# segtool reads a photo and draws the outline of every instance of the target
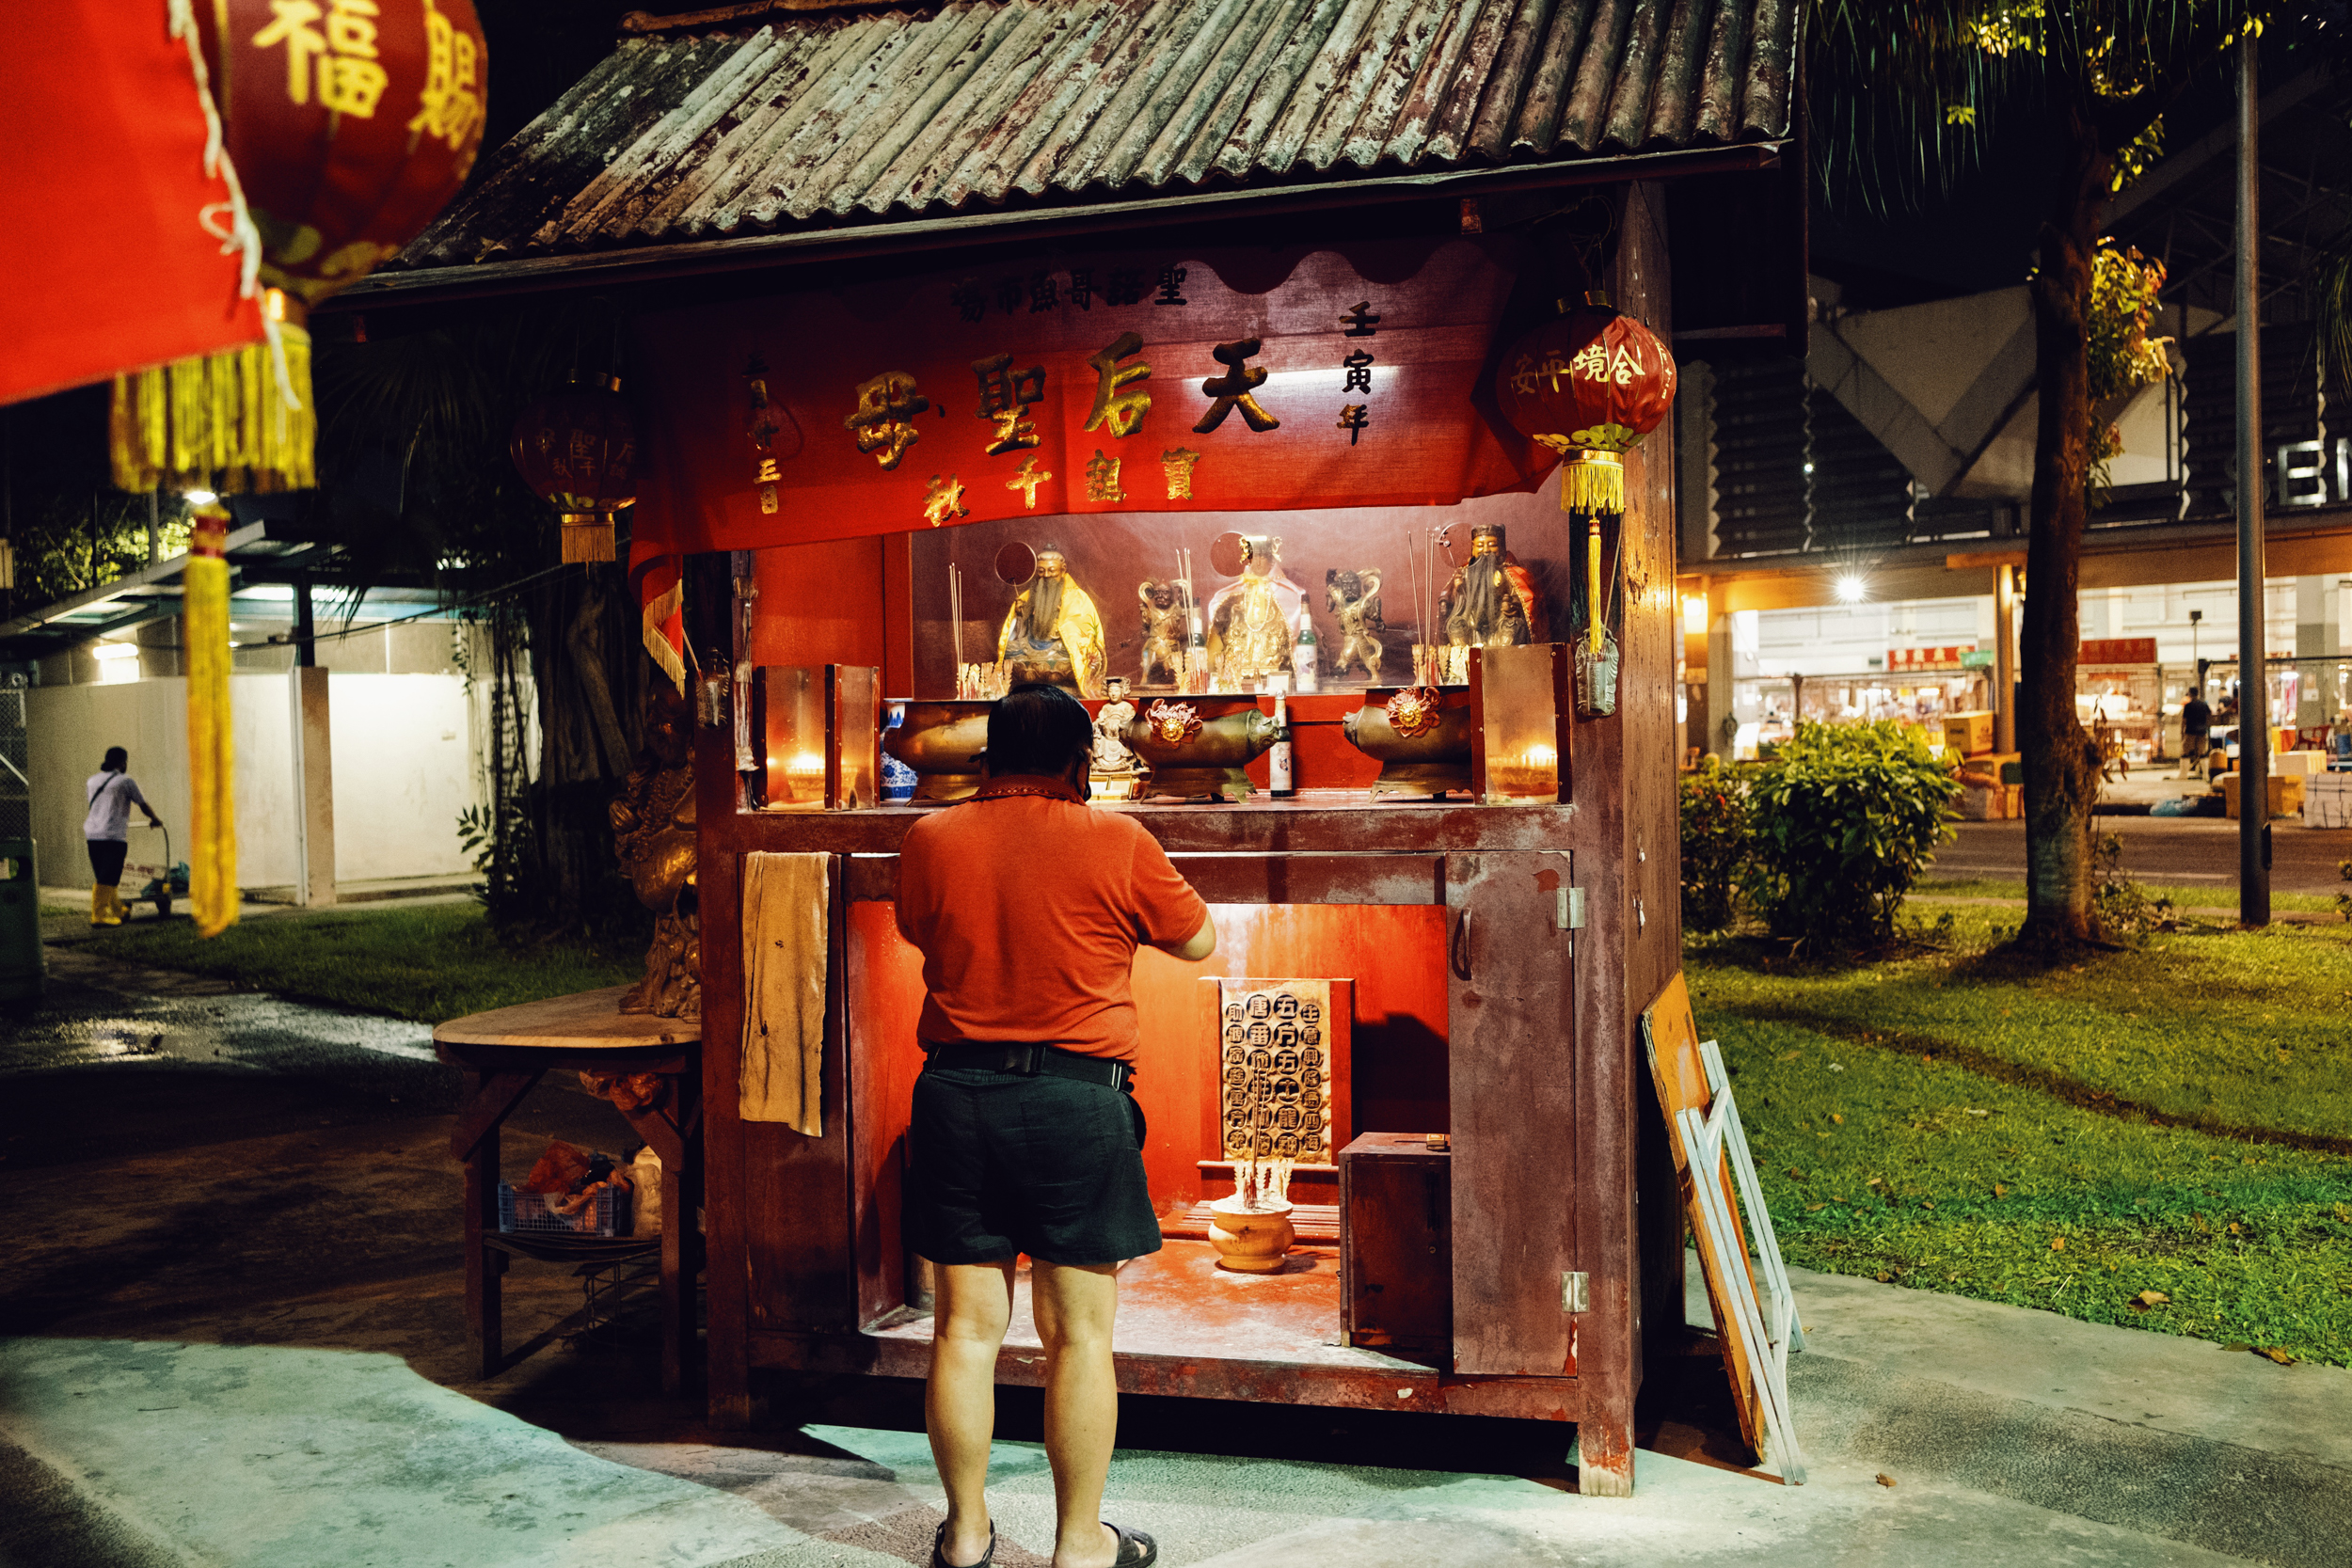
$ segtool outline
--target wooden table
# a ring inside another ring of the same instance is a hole
[[[482,1012],[442,1023],[433,1033],[439,1055],[465,1073],[466,1092],[450,1141],[465,1170],[466,1296],[469,1324],[479,1343],[484,1378],[504,1370],[501,1281],[508,1257],[496,1246],[501,1133],[504,1120],[547,1071],[569,1069],[615,1074],[656,1073],[666,1079],[668,1090],[654,1106],[621,1113],[661,1161],[660,1275],[663,1389],[678,1392],[694,1359],[697,1332],[692,1282],[701,1259],[696,1217],[702,1203],[701,1026],[697,1022],[617,1012],[622,986]]]

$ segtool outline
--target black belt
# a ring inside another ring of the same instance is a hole
[[[979,1042],[936,1045],[926,1043],[927,1064],[946,1069],[982,1069],[1029,1076],[1047,1075],[1104,1085],[1118,1090],[1129,1091],[1135,1072],[1126,1062],[1082,1054],[1046,1044],[1031,1043]]]

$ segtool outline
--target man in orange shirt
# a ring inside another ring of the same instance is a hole
[[[923,953],[927,996],[918,1025],[928,1062],[914,1087],[905,1226],[912,1247],[939,1272],[926,1422],[949,1506],[936,1538],[931,1568],[973,1568],[992,1562],[995,1543],[984,1493],[993,1419],[995,1361],[1010,1315],[1017,1255],[1031,1258],[1035,1319],[1047,1358],[1045,1439],[1058,1506],[1054,1568],[1149,1568],[1157,1556],[1152,1537],[1099,1520],[1117,1418],[1111,1344],[1119,1262],[1159,1250],[1161,1239],[1141,1158],[1145,1118],[1131,1096],[1138,1033],[1130,980],[1136,947],[1149,944],[1194,961],[1215,951],[1207,907],[1136,820],[1085,805],[1092,731],[1083,705],[1058,687],[1025,683],[992,708],[983,784],[973,800],[915,823],[902,843],[897,918],[901,934]]]

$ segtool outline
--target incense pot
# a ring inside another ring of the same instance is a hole
[[[1218,1255],[1218,1266],[1232,1271],[1262,1274],[1279,1271],[1296,1238],[1290,1202],[1275,1199],[1260,1210],[1244,1209],[1241,1195],[1235,1194],[1210,1202],[1209,1240]]]
[[[1477,716],[1463,696],[1451,701],[1434,689],[1423,687],[1370,691],[1362,708],[1346,716],[1342,726],[1348,742],[1384,765],[1371,790],[1372,799],[1430,799],[1471,791],[1471,736]]]
[[[1248,800],[1255,790],[1245,770],[1247,764],[1271,747],[1277,731],[1273,719],[1258,707],[1254,698],[1230,699],[1153,700],[1127,727],[1122,737],[1127,747],[1150,765],[1150,779],[1136,798],[1167,797]]]
[[[977,754],[985,749],[988,714],[993,705],[985,702],[939,701],[907,703],[903,721],[886,733],[883,750],[918,774],[915,801],[949,802],[970,798],[983,782]]]

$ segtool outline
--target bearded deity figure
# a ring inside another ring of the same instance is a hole
[[[1305,594],[1279,571],[1279,538],[1244,536],[1241,542],[1241,576],[1212,597],[1208,607],[1207,652],[1214,687],[1220,690],[1241,690],[1270,674],[1291,673],[1295,624]]]
[[[1106,669],[1106,650],[1101,620],[1091,598],[1069,575],[1066,560],[1056,546],[1048,546],[1037,551],[1035,578],[1016,595],[1000,632],[998,659],[1009,682],[1040,681],[1063,686],[1091,699],[1103,696]]]
[[[1473,530],[1470,561],[1454,574],[1444,595],[1443,624],[1448,643],[1459,647],[1510,646],[1546,641],[1546,621],[1530,575],[1505,548],[1503,527],[1488,524]]]
[[[622,995],[619,1011],[693,1020],[699,1018],[700,985],[698,910],[696,900],[697,842],[691,748],[692,716],[691,703],[666,685],[657,686],[644,721],[644,745],[620,794],[608,807],[617,858],[642,905],[658,916],[643,979]]]
[[[1381,603],[1382,573],[1375,566],[1353,572],[1327,570],[1326,606],[1341,628],[1334,641],[1329,673],[1343,678],[1351,662],[1361,663],[1369,685],[1379,686],[1382,647],[1379,634],[1384,630]]]
[[[1137,684],[1147,687],[1161,683],[1172,689],[1180,683],[1186,632],[1180,585],[1176,579],[1145,579],[1137,588],[1140,611],[1141,652]],[[1154,670],[1161,672],[1161,681],[1154,682]]]

